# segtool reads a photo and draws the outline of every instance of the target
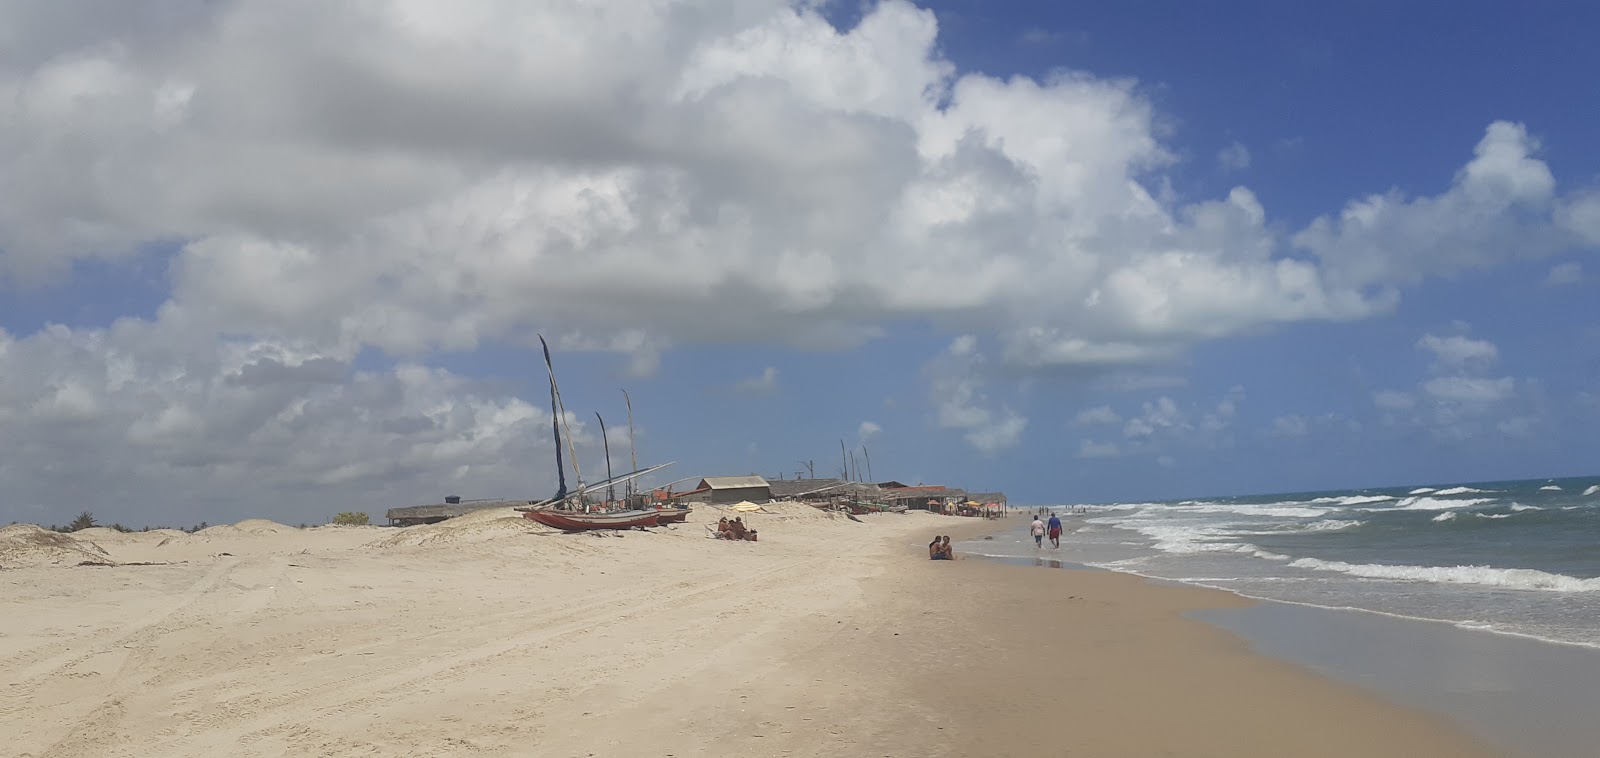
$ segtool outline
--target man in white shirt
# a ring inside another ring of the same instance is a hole
[[[1042,543],[1045,532],[1045,524],[1036,516],[1030,527],[1033,536],[1036,542],[1036,547],[1042,548]]]

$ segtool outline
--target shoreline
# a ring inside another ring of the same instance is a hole
[[[1192,610],[1185,615],[1229,632],[1259,654],[1294,664],[1328,679],[1351,684],[1398,705],[1438,715],[1490,748],[1521,758],[1578,758],[1592,755],[1592,745],[1600,743],[1600,724],[1593,723],[1587,707],[1600,676],[1600,657],[1593,646],[1441,620],[1354,607],[1339,607],[1250,595],[1217,583],[1189,582],[1055,558],[1048,546],[1039,556],[988,554],[979,559],[1021,567],[1055,567],[1067,573],[1090,572],[1117,574],[1156,586],[1216,592],[1245,602],[1242,606]],[[969,551],[982,549],[981,541],[967,544]],[[1077,519],[1067,525],[1069,532],[1083,525]],[[1035,550],[1019,538],[1022,551]],[[1388,652],[1403,648],[1404,656]]]
[[[1209,589],[1160,587],[1114,572],[1041,572],[989,563],[958,552],[957,562],[928,561],[922,548],[936,532],[961,543],[1020,523],[878,513],[853,522],[802,506],[768,506],[771,512],[743,515],[762,535],[759,543],[730,543],[704,538],[715,509],[699,509],[684,527],[603,537],[558,534],[509,513],[487,512],[418,528],[330,527],[300,530],[256,520],[198,535],[106,540],[103,551],[122,565],[21,568],[0,573],[0,724],[21,754],[40,756],[371,754],[595,756],[1003,755],[1369,756],[1492,755],[1443,720],[1260,653],[1226,631],[1182,615],[1198,608],[1237,607],[1245,602]]]

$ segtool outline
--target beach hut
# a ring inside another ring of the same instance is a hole
[[[748,476],[727,476],[702,478],[696,490],[705,490],[704,501],[714,504],[722,504],[737,503],[741,501],[766,502],[772,500],[771,484],[764,478],[756,475]]]

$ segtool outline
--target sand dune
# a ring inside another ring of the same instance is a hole
[[[565,754],[534,749],[615,736],[562,727],[587,712],[648,699],[673,684],[729,663],[784,622],[848,601],[852,574],[867,570],[883,537],[913,531],[924,517],[880,516],[858,524],[802,506],[744,516],[763,535],[760,543],[730,543],[705,538],[709,509],[677,528],[606,536],[557,533],[503,508],[437,524],[412,528],[330,527],[302,530],[252,520],[179,538],[107,540],[102,553],[45,530],[10,528],[6,543],[44,539],[61,552],[55,565],[92,553],[102,560],[170,562],[102,569],[46,567],[0,572],[4,598],[31,612],[6,615],[0,672],[0,723],[14,750],[38,756],[165,755],[458,755],[484,748],[520,755]]]
[[[0,528],[0,567],[10,568],[50,566],[73,566],[83,563],[104,563],[110,561],[106,551],[93,542],[79,540],[70,535],[59,533],[28,524],[18,524]]]

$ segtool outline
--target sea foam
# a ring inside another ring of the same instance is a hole
[[[1600,484],[1592,485],[1583,491],[1585,492],[1581,493],[1585,496],[1591,496],[1600,493]]]
[[[1345,506],[1371,504],[1396,500],[1395,496],[1381,495],[1372,495],[1370,496],[1350,496],[1317,498],[1309,502],[1321,504],[1333,504]]]
[[[1493,501],[1493,498],[1461,499],[1451,500],[1425,496],[1404,498],[1395,506],[1395,510],[1445,510],[1470,507]]]
[[[1322,571],[1338,572],[1366,578],[1476,585],[1519,589],[1574,593],[1600,591],[1600,578],[1584,579],[1530,569],[1510,569],[1485,566],[1464,566],[1446,567],[1372,564],[1354,564],[1310,558],[1293,560],[1289,566]]]
[[[1413,490],[1408,493],[1410,495],[1419,495],[1428,494],[1436,492],[1435,488],[1426,487],[1422,487]]]
[[[1452,496],[1466,494],[1474,494],[1483,493],[1487,491],[1463,486],[1459,486],[1439,491],[1432,493],[1441,496]]]

